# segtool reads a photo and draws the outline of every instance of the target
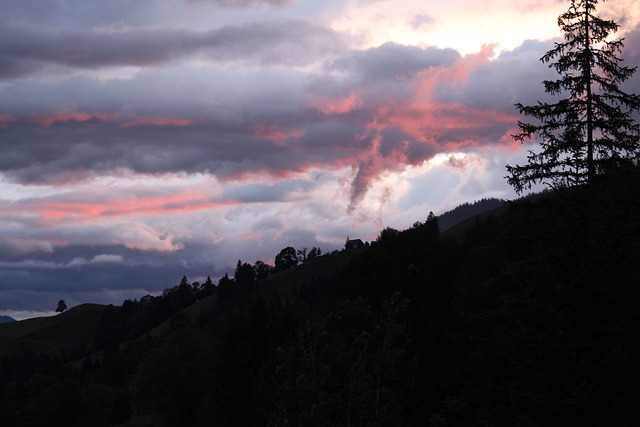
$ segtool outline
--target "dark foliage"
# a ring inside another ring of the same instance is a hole
[[[5,426],[56,425],[186,425],[285,425],[570,426],[633,425],[640,417],[640,341],[640,318],[636,312],[640,302],[640,172],[633,170],[626,174],[610,175],[591,186],[572,188],[511,203],[498,214],[481,216],[461,240],[442,236],[435,215],[405,231],[384,228],[375,244],[352,254],[347,266],[322,272],[290,295],[264,292],[251,265],[240,262],[234,279],[224,276],[216,287],[183,281],[161,295],[106,308],[96,337],[106,351],[84,357],[74,363],[42,353],[0,359],[0,415]],[[144,326],[163,318],[170,318],[168,330],[159,338],[144,337],[121,344]],[[204,291],[218,300],[193,320],[180,309],[202,297]]]
[[[67,306],[64,300],[59,300],[55,311],[59,313],[61,313],[67,310]]]
[[[295,248],[291,247],[287,247],[282,250],[276,255],[275,260],[275,271],[278,272],[286,270],[293,267],[297,265],[299,261],[297,252]]]

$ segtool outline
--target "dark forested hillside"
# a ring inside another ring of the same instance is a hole
[[[43,354],[31,356],[30,362],[6,356],[0,360],[0,410],[4,426],[159,425],[269,425],[282,426],[367,425],[466,426],[633,425],[640,417],[640,315],[640,177],[636,171],[584,187],[556,191],[508,204],[504,209],[478,218],[460,239],[441,236],[437,217],[403,231],[385,228],[372,246],[353,252],[327,255],[269,276],[268,281],[223,277],[217,286],[183,283],[160,296],[105,309],[93,346],[102,352],[89,354],[74,363]],[[249,270],[239,261],[236,277],[245,277]],[[164,328],[145,333],[163,318],[168,318]]]
[[[439,221],[440,230],[445,231],[467,219],[482,213],[496,209],[501,207],[505,204],[505,200],[490,198],[478,200],[472,203],[464,203],[451,210],[444,213],[438,217]]]

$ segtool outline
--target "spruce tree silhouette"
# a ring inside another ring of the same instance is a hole
[[[528,165],[507,166],[509,184],[519,193],[537,183],[544,183],[551,187],[580,185],[593,182],[596,176],[632,163],[640,158],[639,125],[633,121],[632,113],[640,109],[640,96],[623,92],[618,85],[633,75],[637,67],[620,66],[622,60],[619,56],[623,47],[623,39],[609,40],[619,27],[614,21],[601,19],[596,14],[597,0],[571,0],[569,9],[558,17],[558,24],[564,33],[564,42],[557,43],[540,60],[561,75],[558,80],[544,81],[545,91],[552,95],[567,94],[564,98],[555,103],[538,103],[532,106],[516,105],[520,113],[535,118],[537,123],[518,122],[520,132],[511,136],[517,141],[523,142],[536,136],[540,143],[540,152],[529,151]]]

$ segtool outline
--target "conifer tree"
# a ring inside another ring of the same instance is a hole
[[[640,156],[640,127],[633,119],[632,113],[640,109],[640,96],[623,92],[618,86],[633,75],[637,67],[622,66],[620,56],[624,39],[611,39],[620,26],[612,20],[604,20],[596,15],[597,0],[570,0],[570,8],[558,17],[558,24],[564,34],[564,40],[556,45],[540,59],[560,75],[560,79],[543,82],[546,93],[566,96],[555,103],[539,102],[535,105],[527,106],[516,104],[520,113],[535,119],[536,123],[519,122],[519,133],[511,136],[517,141],[523,142],[534,137],[540,142],[540,152],[529,151],[528,165],[507,166],[507,180],[519,193],[537,183],[544,183],[552,187],[578,185],[593,182],[596,176],[638,160]]]

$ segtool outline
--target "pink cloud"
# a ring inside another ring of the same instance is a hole
[[[119,198],[110,197],[104,200],[98,200],[94,202],[86,200],[46,200],[34,201],[28,204],[28,208],[36,211],[46,223],[69,222],[76,223],[86,221],[93,221],[97,219],[125,216],[133,217],[168,214],[174,212],[191,212],[236,204],[236,202],[228,201],[212,201],[203,196],[186,194],[170,194],[157,196],[130,196]]]
[[[20,116],[0,115],[0,130],[16,124],[21,123],[33,124],[42,127],[49,127],[56,124],[79,123],[84,123],[92,121],[112,123],[119,127],[126,129],[130,128],[146,126],[151,127],[162,127],[169,126],[184,127],[196,124],[201,123],[201,120],[187,118],[173,117],[157,117],[151,116],[135,115],[128,117],[120,113],[84,112],[70,109],[64,111],[42,114],[32,114],[28,116]]]
[[[351,91],[348,96],[333,99],[329,98],[317,98],[312,100],[311,104],[326,116],[343,115],[363,107],[363,99],[355,91]]]
[[[110,121],[118,119],[121,116],[117,114],[97,113],[91,113],[70,111],[68,112],[64,112],[48,115],[30,117],[25,121],[44,127],[48,127],[54,124],[59,123],[79,122],[80,123],[92,120],[103,121]]]
[[[286,146],[288,141],[293,139],[302,137],[305,133],[300,129],[285,129],[281,126],[277,124],[257,124],[251,127],[251,134],[258,138],[268,139],[275,142],[281,146]]]
[[[173,187],[159,193],[144,187],[132,188],[125,193],[107,189],[94,191],[78,189],[74,192],[45,197],[23,199],[14,202],[0,201],[3,217],[7,221],[14,219],[16,223],[30,223],[30,227],[49,228],[60,226],[98,223],[108,220],[135,220],[158,215],[168,215],[176,213],[188,213],[237,205],[243,202],[235,200],[217,200],[218,194],[206,185],[197,185],[185,188]]]
[[[482,148],[486,143],[512,145],[504,130],[513,128],[519,117],[515,112],[509,113],[494,109],[471,106],[464,103],[465,86],[472,74],[490,63],[494,46],[485,46],[480,53],[463,57],[450,66],[431,67],[417,74],[409,83],[414,95],[409,99],[396,99],[379,102],[372,107],[374,111],[372,119],[366,126],[372,142],[368,150],[360,155],[352,167],[354,171],[350,210],[361,201],[373,182],[385,171],[397,171],[410,164],[418,164],[439,153]],[[385,145],[382,135],[392,129],[400,129],[404,138]],[[416,150],[416,144],[423,146],[418,155],[412,155]],[[443,89],[447,96],[442,96]]]
[[[352,212],[355,207],[363,200],[372,183],[386,170],[397,170],[405,165],[409,163],[406,154],[406,145],[401,145],[385,156],[381,154],[381,146],[382,140],[379,134],[374,134],[372,140],[372,144],[370,148],[357,162],[353,163],[352,168],[354,172],[350,202],[348,206],[348,211]]]

